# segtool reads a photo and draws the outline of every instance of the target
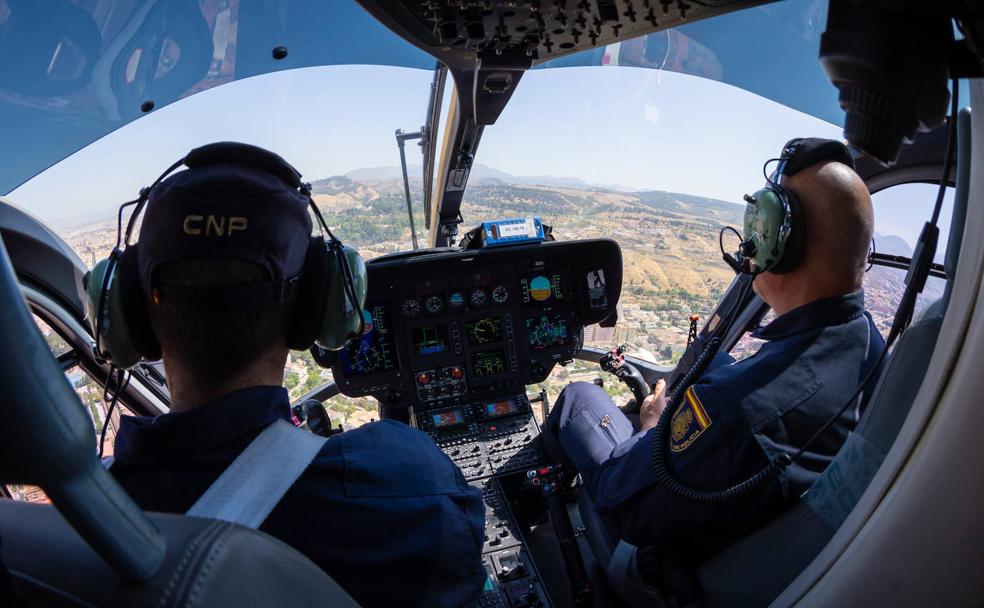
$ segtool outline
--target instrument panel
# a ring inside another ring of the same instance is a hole
[[[621,252],[616,242],[606,239],[540,243],[488,249],[429,253],[424,255],[383,257],[367,263],[369,289],[365,311],[368,330],[360,339],[334,355],[329,362],[341,393],[351,396],[373,395],[388,407],[438,406],[521,392],[526,385],[543,381],[557,363],[572,360],[582,345],[583,326],[604,320],[614,313],[621,287]]]

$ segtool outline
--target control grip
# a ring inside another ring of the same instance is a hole
[[[633,394],[634,402],[631,402],[623,408],[623,413],[638,413],[641,407],[642,402],[651,394],[652,390],[639,370],[635,366],[630,363],[623,361],[615,374],[622,382],[626,384]]]
[[[621,381],[626,384],[635,398],[621,408],[624,414],[635,414],[639,412],[643,401],[651,394],[652,390],[639,370],[625,359],[626,345],[621,345],[614,348],[600,358],[599,364],[603,371],[613,374]]]

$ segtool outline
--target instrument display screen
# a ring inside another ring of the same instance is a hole
[[[534,350],[542,350],[549,347],[566,345],[569,341],[570,335],[567,320],[563,314],[558,313],[533,316],[526,319],[525,324],[530,348]]]
[[[398,366],[392,329],[390,323],[388,304],[384,302],[368,303],[363,311],[366,324],[366,332],[339,353],[342,370],[346,375],[356,377],[395,370]]]
[[[447,326],[443,325],[418,327],[412,331],[412,336],[414,351],[417,356],[424,356],[438,354],[448,351],[450,348]]]
[[[477,378],[496,375],[506,372],[506,360],[504,351],[500,349],[473,353],[471,357],[471,366],[473,376]]]
[[[493,402],[488,402],[484,404],[484,413],[486,417],[494,417],[512,414],[521,411],[515,400],[511,398]]]
[[[548,305],[564,301],[564,282],[561,272],[535,271],[522,278],[520,283],[522,300],[524,304]]]
[[[455,425],[462,424],[466,421],[464,414],[460,409],[453,409],[429,414],[433,428],[437,429]]]

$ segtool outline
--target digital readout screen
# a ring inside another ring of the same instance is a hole
[[[464,423],[465,419],[463,413],[457,409],[441,412],[431,414],[431,421],[434,428],[441,428]]]
[[[519,412],[519,408],[514,399],[508,399],[500,401],[485,403],[485,415],[489,417],[506,415]]]
[[[448,328],[442,324],[438,326],[432,326],[418,327],[412,331],[412,335],[414,350],[417,355],[422,356],[437,354],[445,352],[449,350]]]
[[[569,343],[569,334],[567,320],[561,313],[552,315],[540,315],[526,319],[525,323],[528,336],[528,345],[535,350],[540,350],[550,347],[563,345]]]
[[[472,375],[476,378],[500,374],[506,372],[505,354],[503,350],[493,350],[473,353],[471,357],[472,369]]]
[[[524,304],[533,304],[546,305],[553,304],[564,299],[563,290],[563,282],[561,273],[544,271],[531,273],[521,281],[522,300]]]
[[[393,337],[389,324],[388,304],[384,303],[368,303],[363,311],[366,322],[366,332],[340,352],[339,357],[343,373],[350,378],[391,371],[397,368],[397,362]]]

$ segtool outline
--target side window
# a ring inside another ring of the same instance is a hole
[[[93,431],[97,444],[106,418],[108,406],[102,399],[103,395],[102,386],[76,365],[65,372],[66,377],[74,389],[84,407],[89,415],[93,425]],[[37,503],[49,503],[50,501],[42,489],[37,486],[9,484],[5,487],[13,499]],[[116,434],[119,428],[121,415],[132,415],[131,411],[118,402],[107,427],[104,456],[112,455]]]
[[[66,341],[45,322],[36,315],[32,316],[39,330],[44,337],[52,353],[56,358],[61,356],[66,353],[70,352],[72,348]]]
[[[750,331],[744,335],[732,349],[729,354],[738,361],[742,360],[756,353],[764,341],[753,337]],[[763,317],[759,324],[761,326],[767,325],[777,316],[770,308]]]
[[[874,194],[872,198],[875,216],[875,250],[879,253],[910,258],[924,223],[930,218],[938,191],[938,185],[914,183],[897,185]],[[864,284],[867,308],[883,336],[887,337],[897,307],[904,290],[905,270],[875,265],[866,274]],[[945,256],[953,207],[953,188],[946,188],[939,220],[940,236],[934,261],[942,265]],[[928,305],[942,297],[946,280],[930,276],[916,302],[915,315],[916,320]]]
[[[292,351],[288,356],[287,364],[285,368],[284,385],[287,389],[292,402],[309,392],[333,380],[331,371],[318,366],[309,352],[298,352]],[[324,404],[334,428],[353,429],[380,418],[376,400],[368,397],[354,398],[339,394]]]
[[[44,321],[36,315],[31,315],[40,332],[45,339],[54,356],[58,357],[72,350],[71,346]],[[44,490],[36,486],[29,485],[7,484],[6,489],[12,499],[35,503],[51,503]]]

